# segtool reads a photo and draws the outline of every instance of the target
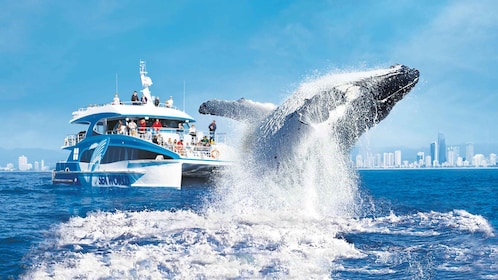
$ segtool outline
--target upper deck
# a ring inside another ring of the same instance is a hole
[[[106,118],[119,118],[120,116],[129,117],[143,117],[167,119],[172,119],[191,123],[195,122],[195,119],[186,113],[175,107],[170,107],[164,103],[160,103],[156,106],[152,104],[145,104],[122,101],[113,101],[111,104],[91,105],[85,108],[81,108],[73,112],[71,122],[69,123],[90,124]]]

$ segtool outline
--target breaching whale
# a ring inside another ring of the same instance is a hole
[[[377,69],[368,71],[342,74],[329,74],[309,82],[304,83],[286,100],[279,106],[242,99],[236,101],[210,100],[200,104],[199,113],[226,117],[247,122],[249,127],[245,140],[245,153],[265,170],[269,168],[277,168],[282,164],[291,165],[296,159],[294,147],[299,147],[299,142],[308,137],[312,130],[320,130],[328,136],[340,151],[347,154],[362,134],[387,117],[393,107],[415,86],[419,79],[419,71],[403,65],[395,65],[385,69]]]

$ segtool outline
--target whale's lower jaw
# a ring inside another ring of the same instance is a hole
[[[277,168],[282,164],[292,164],[292,161],[299,159],[299,151],[295,149],[313,134],[326,132],[329,142],[320,145],[330,145],[344,153],[348,152],[363,133],[385,119],[397,102],[401,100],[416,84],[419,78],[419,71],[402,65],[396,65],[386,69],[382,69],[365,72],[353,73],[349,76],[342,74],[337,78],[333,75],[324,76],[314,81],[304,84],[280,106],[273,110],[267,109],[262,111],[261,106],[248,102],[208,101],[201,105],[199,112],[203,114],[209,114],[228,117],[240,120],[246,115],[250,116],[253,124],[250,128],[246,141],[248,149],[247,154],[252,154],[251,158],[261,162],[262,166],[270,168]]]

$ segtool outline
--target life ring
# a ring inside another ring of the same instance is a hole
[[[215,149],[214,148],[211,152],[211,157],[215,159],[218,159],[220,155],[220,154],[219,150]]]

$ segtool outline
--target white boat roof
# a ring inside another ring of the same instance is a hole
[[[186,113],[173,107],[166,107],[163,103],[159,106],[155,106],[149,103],[149,104],[140,105],[122,104],[109,104],[93,106],[90,106],[86,108],[82,108],[77,111],[73,112],[70,123],[78,123],[85,124],[92,123],[105,118],[118,118],[122,117],[124,118],[128,117],[132,118],[135,117],[140,118],[147,117],[151,118],[170,119],[186,121],[193,123],[195,119]]]

